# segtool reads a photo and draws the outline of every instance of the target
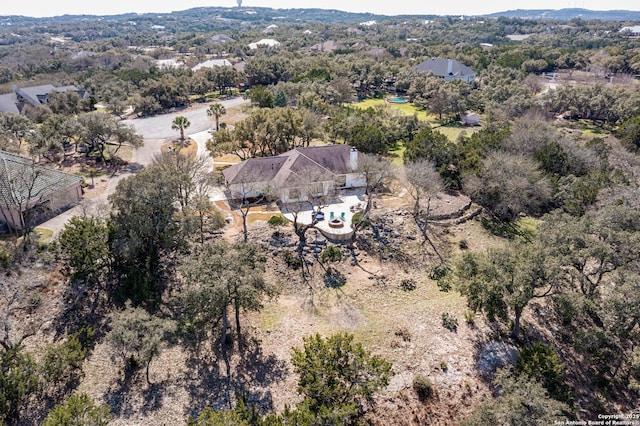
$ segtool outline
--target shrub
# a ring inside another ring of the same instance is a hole
[[[111,419],[110,408],[108,405],[96,405],[87,394],[75,394],[65,400],[63,404],[55,406],[49,413],[44,421],[43,426],[91,425],[100,426],[107,425]]]
[[[571,393],[564,380],[563,373],[564,368],[552,346],[540,342],[536,342],[524,348],[520,352],[517,364],[517,372],[524,373],[540,382],[548,391],[551,396],[563,402],[569,402],[571,399]]]
[[[43,360],[41,364],[42,376],[51,387],[63,389],[72,384],[80,378],[82,364],[88,351],[79,338],[82,331],[71,336],[68,341],[60,344],[51,344],[47,346]]]
[[[425,399],[429,397],[432,393],[432,388],[433,386],[431,381],[426,375],[418,374],[414,377],[412,386],[414,390],[417,394],[420,399]]]
[[[320,257],[321,257],[322,262],[330,261],[333,262],[337,262],[343,259],[343,253],[341,249],[335,246],[329,246],[323,250]]]
[[[338,288],[343,286],[346,284],[347,278],[339,271],[332,267],[328,267],[325,274],[324,280],[325,286],[332,288]]]
[[[453,332],[457,331],[458,322],[457,318],[453,315],[447,312],[443,312],[441,316],[442,320],[442,325],[446,328]]]
[[[0,247],[0,270],[7,270],[10,268],[12,261],[12,257],[10,251],[7,249]]]
[[[267,222],[270,226],[275,227],[284,226],[286,225],[288,221],[287,220],[284,216],[280,215],[274,215],[269,218]]]
[[[417,285],[415,280],[411,278],[406,278],[401,281],[400,286],[404,291],[411,291],[415,289],[416,289]]]
[[[444,278],[448,275],[449,269],[446,265],[442,264],[439,264],[432,267],[429,272],[429,278],[433,280],[440,280]]]
[[[468,241],[465,239],[463,239],[459,241],[458,245],[461,250],[466,250],[469,248]]]
[[[225,219],[225,215],[220,211],[216,209],[216,210],[212,212],[207,216],[207,220],[209,227],[211,231],[216,231],[223,228],[226,223]]]
[[[452,288],[451,281],[451,277],[449,276],[445,276],[444,278],[440,279],[437,281],[437,285],[440,291],[445,292],[449,292]]]
[[[394,334],[399,337],[404,341],[407,342],[411,341],[411,334],[408,329],[407,327],[401,327],[396,330]]]
[[[465,320],[468,325],[473,326],[475,323],[475,313],[472,311],[465,311]]]
[[[4,424],[3,420],[14,420],[15,424],[21,410],[26,403],[39,389],[39,373],[36,363],[31,354],[21,349],[19,345],[14,345],[0,355],[0,368],[2,373],[0,377],[0,424]]]
[[[392,365],[379,356],[372,355],[358,343],[353,342],[353,334],[338,334],[325,338],[317,335],[304,337],[304,348],[293,348],[291,359],[294,372],[298,374],[298,392],[303,395],[304,400],[298,407],[310,412],[311,416],[299,417],[285,424],[316,424],[320,425],[359,424],[356,417],[360,415],[356,401],[370,399],[376,391],[388,386]]]
[[[363,220],[363,216],[362,212],[356,212],[352,217],[352,223],[355,224],[360,222],[363,221],[362,226],[364,227],[368,227],[370,225],[370,221],[367,219],[366,218]]]
[[[300,259],[293,252],[289,250],[284,250],[283,253],[283,257],[286,265],[291,268],[295,270],[300,269],[298,268],[302,267],[302,263]]]

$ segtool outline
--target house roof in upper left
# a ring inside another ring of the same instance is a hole
[[[12,113],[19,114],[20,112],[17,105],[17,99],[16,95],[12,91],[12,93],[0,95],[0,112],[8,112]]]
[[[75,86],[71,85],[59,87],[56,87],[50,84],[44,85],[34,86],[19,88],[15,86],[14,87],[11,93],[0,95],[0,112],[6,112],[21,113],[20,109],[18,105],[18,95],[28,103],[34,106],[45,104],[48,94],[54,91],[62,93],[69,91],[74,91],[83,99],[88,97],[87,92],[79,89]]]
[[[7,199],[14,199],[21,203],[25,201],[30,197],[33,199],[42,199],[59,190],[81,182],[81,177],[41,166],[33,163],[31,159],[23,157],[4,151],[0,151],[0,198],[0,202]]]

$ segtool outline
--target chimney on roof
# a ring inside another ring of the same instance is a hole
[[[450,59],[448,59],[447,70],[447,74],[449,75],[453,75],[453,61]]]
[[[358,153],[357,149],[352,147],[350,150],[350,157],[349,155],[350,163],[350,168],[352,172],[356,171],[358,167]]]

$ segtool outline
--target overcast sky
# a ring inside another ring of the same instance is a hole
[[[517,1],[495,0],[491,1],[467,0],[452,1],[432,0],[406,0],[397,2],[376,0],[325,0],[321,1],[283,0],[243,0],[243,6],[282,8],[310,8],[335,9],[353,12],[369,12],[388,15],[409,14],[474,15],[517,9],[558,9],[570,7],[577,7],[595,10],[640,10],[640,2],[636,0],[531,0]],[[22,15],[38,17],[68,14],[83,14],[106,15],[133,12],[168,12],[202,6],[215,6],[230,7],[236,5],[236,0],[183,0],[179,1],[137,0],[91,0],[87,1],[69,0],[3,0],[0,15]]]

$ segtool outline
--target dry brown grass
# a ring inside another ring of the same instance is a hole
[[[359,266],[351,266],[348,257],[333,266],[348,278],[345,286],[336,289],[326,287],[323,282],[323,268],[316,262],[311,268],[313,276],[309,282],[302,282],[299,272],[287,269],[281,256],[272,256],[270,247],[267,251],[269,262],[266,278],[280,287],[280,297],[266,302],[261,312],[243,315],[244,334],[256,339],[260,355],[255,374],[268,380],[246,379],[245,386],[263,408],[278,410],[299,400],[296,390],[297,377],[288,366],[292,346],[301,346],[305,336],[316,333],[327,335],[341,331],[352,333],[368,349],[392,362],[394,375],[388,387],[379,394],[377,411],[371,413],[379,424],[456,424],[487,392],[486,386],[478,377],[475,366],[475,344],[488,332],[480,320],[477,327],[471,328],[464,321],[465,299],[454,291],[442,293],[428,275],[433,256],[425,256],[420,241],[405,241],[402,248],[417,260],[411,264],[401,264],[359,251]],[[83,365],[84,377],[77,391],[89,393],[96,401],[111,404],[115,425],[182,425],[189,413],[194,414],[209,404],[219,409],[223,400],[224,364],[209,352],[210,341],[196,354],[177,345],[167,348],[150,365],[151,386],[145,383],[143,376],[137,376],[130,382],[123,382],[122,364],[112,357],[108,345],[101,339]],[[450,228],[448,232],[439,231],[437,241],[449,257],[455,255],[460,239],[467,238],[470,251],[498,243],[476,221]],[[261,206],[250,210],[249,219],[252,240],[267,243],[274,231],[264,223],[276,211]],[[411,389],[412,378],[418,373],[427,375],[434,384],[435,395],[426,403],[421,403]],[[402,196],[379,198],[375,214],[406,208],[410,200]],[[224,237],[235,241],[241,234],[241,218],[220,201],[217,207],[234,216],[234,223],[226,228]],[[443,328],[441,316],[444,311],[457,317],[459,325],[456,333]],[[236,352],[232,358],[232,373],[239,381],[242,376],[243,356]],[[399,284],[405,279],[413,279],[417,284],[413,291],[404,291]],[[417,233],[410,220],[405,216],[402,233]],[[59,300],[60,293],[50,294],[51,302]],[[278,231],[292,234],[291,226]],[[406,340],[398,336],[399,329],[407,336]],[[41,339],[46,342],[49,330]]]
[[[186,156],[187,155],[193,156],[197,155],[198,146],[197,143],[187,138],[184,142],[178,140],[165,143],[161,146],[161,152],[166,153],[170,151],[170,148]]]

